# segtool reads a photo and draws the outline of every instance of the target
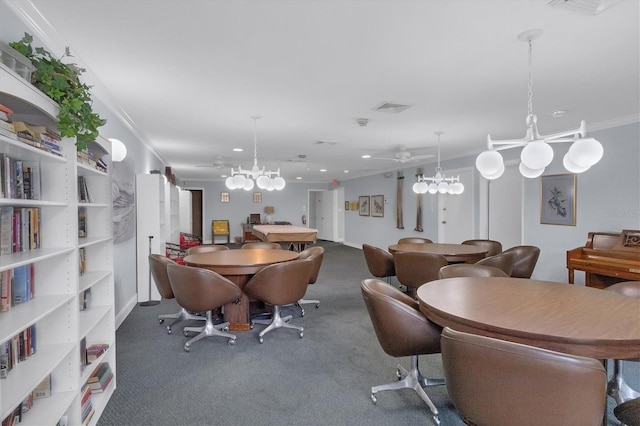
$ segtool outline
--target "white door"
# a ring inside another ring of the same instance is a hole
[[[505,249],[521,244],[522,238],[522,202],[523,178],[519,172],[518,168],[518,164],[509,164],[505,166],[505,172],[500,178],[490,181],[488,185],[489,200],[488,215],[488,239],[500,241]]]
[[[459,175],[461,181],[465,187],[464,192],[458,195],[442,194],[438,194],[438,242],[443,243],[460,243],[465,240],[474,238],[474,228],[473,224],[474,220],[473,197],[473,173],[471,169],[466,169],[452,173],[444,172],[446,176],[454,175]]]
[[[309,193],[310,201],[310,206],[314,206],[310,210],[310,227],[318,230],[317,238],[330,241],[334,241],[334,196],[333,191],[312,191]]]

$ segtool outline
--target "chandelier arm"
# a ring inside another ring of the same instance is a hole
[[[546,139],[544,140],[563,138],[563,137],[580,135],[580,137],[585,137],[586,133],[586,124],[584,120],[582,120],[580,125],[577,129],[554,133],[554,134],[543,136],[541,134],[541,138]]]

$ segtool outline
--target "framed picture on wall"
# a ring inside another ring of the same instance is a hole
[[[382,195],[375,195],[371,196],[371,216],[374,217],[383,217],[384,215],[384,196]]]
[[[560,174],[556,175],[541,176],[540,195],[540,224],[547,224],[576,226],[576,176],[573,174]]]
[[[230,201],[230,196],[229,192],[221,192],[220,197],[220,202],[223,203],[229,203]]]
[[[262,196],[261,192],[253,192],[253,202],[256,203],[261,203],[262,201]]]
[[[357,201],[351,201],[350,204],[350,210],[357,211],[355,210],[359,210],[359,202]]]
[[[370,197],[368,196],[359,196],[359,215],[362,216],[369,216],[370,214]]]
[[[345,203],[344,210],[347,211],[349,210],[350,205],[349,201],[345,201]]]

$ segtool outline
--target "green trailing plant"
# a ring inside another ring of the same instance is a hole
[[[75,137],[77,150],[80,151],[85,149],[88,142],[96,140],[99,134],[98,128],[107,122],[92,110],[91,86],[81,83],[80,77],[86,70],[75,65],[61,62],[63,58],[71,56],[67,47],[65,54],[59,59],[52,56],[50,52],[41,47],[32,47],[33,38],[30,34],[26,33],[20,41],[8,43],[11,47],[29,59],[35,68],[31,78],[31,83],[59,105],[58,121],[57,126],[62,137]]]

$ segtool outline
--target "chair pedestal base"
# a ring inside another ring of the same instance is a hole
[[[433,379],[425,378],[420,372],[418,364],[418,356],[414,354],[411,358],[411,370],[407,371],[405,368],[398,364],[398,376],[403,378],[401,380],[387,384],[375,386],[371,388],[371,398],[375,405],[377,401],[375,394],[381,391],[405,389],[413,389],[423,400],[427,404],[433,415],[434,422],[438,425],[440,424],[437,409],[422,387],[444,385],[445,381],[442,379]]]
[[[174,319],[170,324],[166,326],[167,332],[170,335],[172,331],[172,326],[179,322],[183,321],[192,320],[206,321],[206,317],[193,314],[187,311],[183,307],[179,312],[174,314],[163,314],[158,316],[158,319],[161,324],[165,321],[163,320]]]
[[[640,398],[640,393],[630,387],[625,381],[622,375],[621,366],[622,365],[621,360],[613,359],[614,367],[612,375],[607,384],[607,394],[615,399],[618,405],[631,399]]]
[[[229,338],[227,343],[230,345],[235,345],[236,336],[221,330],[228,330],[229,322],[215,325],[213,323],[211,311],[207,311],[206,320],[206,324],[201,327],[184,327],[183,332],[186,337],[190,332],[200,333],[185,343],[184,348],[185,351],[189,352],[192,344],[206,337],[216,336]]]
[[[273,312],[271,320],[252,320],[252,324],[268,324],[266,328],[262,330],[259,334],[259,339],[260,343],[263,343],[263,336],[267,333],[275,329],[280,328],[286,328],[298,330],[300,338],[302,338],[304,329],[305,328],[289,324],[289,322],[292,318],[291,314],[285,317],[281,317],[280,310],[280,306],[276,305],[273,305]]]
[[[301,316],[304,316],[305,314],[304,308],[300,305],[307,304],[315,304],[316,309],[319,308],[320,301],[319,300],[311,299],[301,299],[295,304],[300,308],[301,312]]]

